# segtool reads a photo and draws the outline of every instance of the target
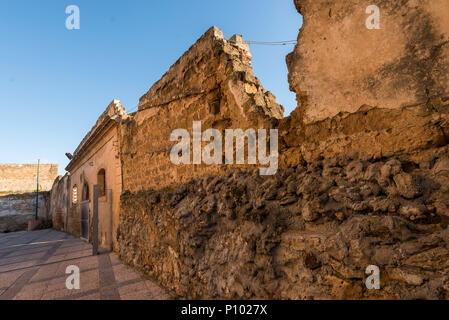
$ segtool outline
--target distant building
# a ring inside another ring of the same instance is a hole
[[[37,164],[0,164],[0,192],[5,193],[19,193],[35,191],[37,187],[37,174],[38,168]],[[39,167],[39,191],[47,191],[51,190],[54,181],[58,174],[58,164],[41,164]]]

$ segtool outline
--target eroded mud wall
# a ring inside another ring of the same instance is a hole
[[[304,24],[298,36],[298,43],[294,50],[287,58],[290,88],[297,94],[298,106],[291,116],[283,120],[281,125],[283,140],[286,146],[285,161],[290,163],[303,159],[310,161],[323,157],[334,157],[344,153],[358,152],[360,157],[367,159],[374,158],[378,159],[395,154],[418,154],[425,150],[443,146],[448,143],[449,111],[449,13],[447,0],[361,1],[295,0],[296,7],[303,16]],[[380,29],[367,29],[366,22],[374,12],[365,10],[374,4],[379,9]]]

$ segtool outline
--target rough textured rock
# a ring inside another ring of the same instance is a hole
[[[303,16],[304,22],[295,49],[287,58],[290,88],[297,94],[298,106],[291,116],[281,121],[280,129],[285,145],[284,159],[287,164],[299,163],[302,158],[308,161],[356,152],[364,159],[387,157],[400,154],[419,153],[430,148],[438,148],[448,143],[449,126],[449,13],[446,0],[407,0],[394,2],[378,0],[367,3],[356,0],[340,1],[316,0],[295,0],[296,7]],[[367,30],[365,23],[369,15],[365,11],[368,5],[377,5],[380,10],[380,29]]]
[[[164,106],[176,100],[182,100],[189,96],[209,95],[208,103],[211,113],[219,113],[222,108],[232,108],[231,101],[226,101],[226,98],[235,100],[234,102],[246,112],[242,116],[246,119],[238,119],[249,121],[253,117],[260,118],[260,108],[266,116],[281,119],[284,111],[282,106],[277,104],[274,96],[263,88],[260,82],[255,76],[250,65],[251,59],[251,54],[249,50],[249,45],[245,44],[242,37],[235,35],[229,40],[224,39],[222,31],[216,27],[212,27],[177,61],[159,81],[155,83],[147,93],[140,98],[139,105],[139,110]],[[233,118],[228,109],[227,114]]]
[[[445,161],[446,149],[431,154],[434,165],[425,169],[409,159],[390,158],[379,161],[361,161],[348,158],[323,160],[281,170],[275,176],[261,177],[257,171],[229,171],[226,175],[201,178],[175,188],[122,195],[122,210],[118,239],[120,257],[126,262],[142,270],[182,297],[193,298],[357,299],[361,298],[426,299],[449,299],[449,268],[446,261],[449,257],[449,235],[447,211],[449,204],[449,176],[441,173],[436,165]],[[372,264],[379,266],[381,271],[381,290],[367,290],[364,284],[366,267]],[[415,177],[422,191],[418,194],[409,184],[409,176]]]
[[[289,117],[282,120],[279,128],[283,146],[281,153],[282,163],[296,164],[303,160],[312,161],[322,158],[333,158],[349,154],[357,153],[359,157],[366,160],[401,155],[414,154],[418,156],[425,156],[426,150],[442,147],[448,144],[449,130],[449,104],[441,99],[436,98],[423,105],[398,109],[385,109],[365,107],[354,113],[342,113],[334,117],[325,120],[307,124],[298,121],[293,114]]]
[[[291,89],[297,93],[302,110],[302,114],[306,123],[322,120],[336,115],[341,112],[355,112],[363,105],[368,105],[391,109],[426,103],[429,97],[449,95],[449,13],[446,0],[404,0],[400,1],[374,0],[370,2],[355,0],[295,0],[296,7],[303,16],[303,24],[295,51],[288,56],[289,78]],[[366,12],[368,5],[377,5],[380,10],[380,29],[368,29],[365,23],[369,16]]]
[[[418,177],[412,175],[407,173],[402,173],[395,175],[393,179],[400,195],[408,199],[413,199],[421,195],[421,188],[419,184]]]

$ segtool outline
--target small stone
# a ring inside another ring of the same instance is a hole
[[[362,201],[363,202],[349,202],[347,205],[348,208],[355,211],[360,212],[366,210],[368,208],[368,204],[366,202]]]
[[[428,170],[431,169],[435,161],[435,160],[434,156],[428,156],[426,157],[420,161],[419,165],[420,169],[424,170]]]
[[[412,176],[411,174],[405,173],[402,173],[395,175],[393,179],[395,183],[399,193],[401,196],[407,199],[413,199],[421,195],[422,193],[416,177]]]
[[[322,172],[322,176],[326,178],[327,178],[338,175],[339,174],[342,172],[342,168],[338,167],[324,167]]]
[[[426,208],[428,212],[433,213],[435,212],[436,208],[435,206],[431,205],[427,205]]]
[[[361,177],[363,172],[364,167],[362,162],[360,161],[353,161],[346,167],[345,171],[346,175],[349,179],[355,179]]]
[[[284,206],[289,205],[297,201],[297,198],[295,196],[289,195],[291,196],[288,196],[284,198],[280,201],[280,205]]]
[[[391,213],[395,213],[397,209],[395,204],[394,203],[390,203],[388,206],[388,212]]]
[[[435,164],[432,170],[435,175],[448,175],[449,173],[449,157],[443,157],[439,159],[438,159]]]
[[[439,201],[435,203],[434,206],[436,213],[441,216],[445,216],[449,217],[449,207],[446,203]]]
[[[392,159],[385,163],[380,169],[380,180],[383,181],[389,180],[391,177],[397,174],[401,171],[401,166],[402,168],[401,162],[395,159]]]
[[[344,213],[342,212],[339,212],[335,213],[335,217],[340,221],[343,221],[345,217]]]
[[[402,206],[399,211],[400,214],[411,219],[412,220],[416,220],[424,217],[425,207],[421,205],[412,204],[408,204],[403,206]]]
[[[360,189],[360,193],[363,197],[365,199],[371,195],[373,194],[373,193],[372,189],[370,185],[366,184],[367,185],[363,185]]]
[[[310,203],[309,201],[303,208],[302,211],[302,215],[305,221],[310,222],[317,220],[319,217],[319,213],[314,209]]]
[[[257,88],[256,86],[252,84],[246,83],[244,87],[245,88],[245,92],[249,94],[253,94],[257,93]]]
[[[377,178],[379,176],[380,172],[380,168],[382,167],[382,163],[377,163],[370,164],[367,168],[364,175],[364,179],[367,180],[373,180]]]
[[[313,270],[318,268],[321,267],[321,263],[313,253],[304,253],[303,257],[304,259],[304,263],[306,267]]]

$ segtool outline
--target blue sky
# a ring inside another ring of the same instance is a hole
[[[2,119],[0,126],[0,163],[33,163],[39,158],[44,162],[59,163],[59,171],[62,175],[68,162],[64,154],[73,151],[112,99],[119,99],[128,111],[135,110],[139,99],[198,38],[212,25],[219,27],[227,39],[234,34],[242,34],[246,40],[259,41],[280,41],[296,39],[302,23],[301,16],[296,12],[292,0],[172,0],[158,1],[140,0],[118,1],[94,0],[45,0],[41,1],[23,0],[1,0],[0,5],[0,108]],[[293,50],[293,46],[252,46],[253,68],[265,88],[273,92],[288,114],[296,107],[295,95],[289,91],[285,56]],[[67,16],[65,10],[68,5],[76,5],[80,8],[81,30],[66,30],[65,23]]]

